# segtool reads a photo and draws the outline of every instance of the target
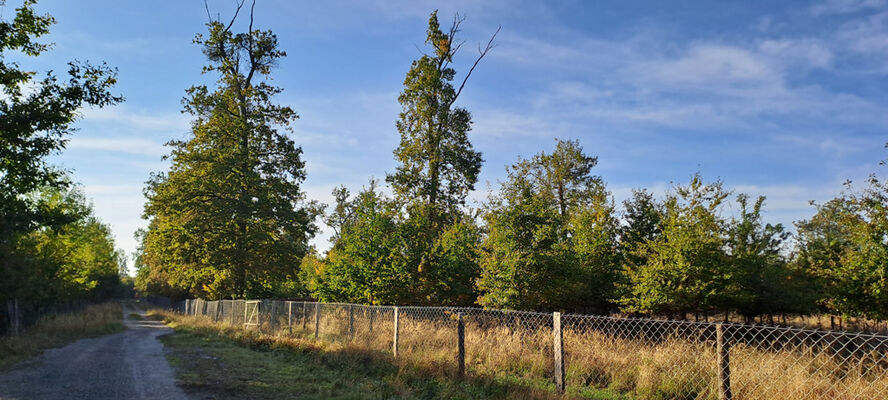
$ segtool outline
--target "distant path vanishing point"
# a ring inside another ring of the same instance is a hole
[[[0,399],[187,399],[181,389],[175,385],[174,374],[163,353],[163,345],[156,339],[159,335],[171,333],[172,329],[157,321],[129,319],[128,313],[145,313],[123,306],[124,323],[128,329],[120,333],[76,341],[64,347],[48,350],[41,355],[21,364],[11,371],[0,373]]]

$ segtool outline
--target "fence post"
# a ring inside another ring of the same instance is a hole
[[[365,308],[369,314],[369,332],[372,333],[373,331],[373,324],[376,311],[375,308],[374,309],[372,305]]]
[[[320,311],[320,302],[316,303],[315,312],[315,339],[318,339],[319,335],[319,331]]]
[[[561,312],[553,312],[553,345],[555,373],[554,379],[557,393],[562,394],[565,392],[565,384],[564,380],[565,370],[563,354],[563,340],[561,318]]]
[[[724,325],[720,323],[716,325],[717,356],[718,391],[719,400],[731,400],[732,396],[730,384],[730,367],[729,363],[730,341],[725,338]]]
[[[354,338],[354,332],[355,334],[354,325],[354,305],[349,305],[349,321],[348,325],[349,337],[350,340]]]
[[[394,308],[394,315],[393,338],[393,357],[396,358],[398,357],[398,353],[399,331],[399,309],[396,305]]]
[[[288,307],[288,331],[289,335],[292,335],[292,301],[287,301]]]
[[[302,307],[302,317],[301,315],[302,323],[302,329],[304,330],[306,329],[307,319],[308,319],[307,312],[307,304],[306,302],[302,302],[303,306]]]
[[[463,317],[463,313],[459,312],[457,315],[457,319],[458,353],[457,359],[458,365],[458,375],[461,379],[465,374],[465,337]]]

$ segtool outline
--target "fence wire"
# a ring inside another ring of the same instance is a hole
[[[559,377],[567,390],[598,389],[644,399],[858,399],[888,399],[888,335],[755,325],[626,318],[565,314],[556,319],[553,313],[528,312],[458,307],[402,307],[275,300],[248,301],[240,300],[205,301],[187,300],[173,306],[178,312],[209,317],[215,322],[281,336],[316,338],[321,341],[394,354],[396,358],[445,375],[507,376],[559,386]],[[463,332],[462,343],[463,355],[460,359],[460,324]]]

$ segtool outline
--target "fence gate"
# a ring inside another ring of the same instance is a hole
[[[245,305],[244,310],[245,310],[244,325],[245,328],[252,327],[254,326],[258,328],[260,325],[260,300],[249,300],[245,301]]]

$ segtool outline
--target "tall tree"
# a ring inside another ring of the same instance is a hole
[[[39,38],[49,33],[49,27],[56,22],[51,15],[37,13],[34,8],[36,1],[27,0],[16,10],[12,20],[0,18],[0,141],[0,277],[0,300],[25,295],[30,289],[20,283],[30,275],[27,263],[16,250],[18,239],[41,226],[59,226],[74,220],[52,212],[52,207],[43,202],[47,198],[28,195],[43,187],[66,188],[69,184],[65,174],[47,162],[47,156],[63,150],[83,106],[103,107],[121,102],[123,98],[109,93],[116,80],[116,71],[103,64],[98,66],[79,62],[68,62],[67,80],[63,80],[49,71],[39,79],[36,72],[27,70],[18,63],[6,60],[8,52],[17,52],[27,57],[38,57],[51,48],[49,44],[38,42]]]
[[[433,289],[442,286],[433,280],[450,274],[433,270],[442,266],[432,249],[439,245],[443,233],[456,221],[462,220],[461,209],[469,192],[474,189],[483,160],[480,153],[474,149],[468,137],[472,122],[469,111],[455,104],[476,66],[493,46],[494,35],[483,49],[479,47],[479,55],[458,86],[453,86],[456,72],[452,65],[454,57],[463,44],[457,38],[463,18],[457,15],[448,31],[442,31],[436,12],[430,15],[425,43],[433,50],[413,62],[404,82],[404,89],[398,99],[403,109],[396,124],[401,137],[400,143],[394,154],[399,164],[395,172],[386,177],[399,199],[406,203],[409,216],[408,224],[413,232],[408,252],[419,276],[420,301],[448,301]],[[471,286],[471,282],[464,282],[462,286]]]
[[[168,173],[153,174],[145,191],[147,199],[144,216],[152,221],[144,238],[144,263],[161,271],[194,295],[214,298],[233,297],[255,297],[274,293],[275,283],[294,278],[298,272],[297,266],[308,249],[308,241],[316,231],[314,220],[318,211],[314,203],[306,203],[300,185],[305,177],[305,165],[301,157],[302,151],[286,134],[297,115],[290,107],[274,104],[271,99],[283,89],[269,84],[272,69],[286,53],[279,49],[276,35],[270,31],[254,30],[252,7],[247,33],[233,33],[232,28],[242,7],[242,1],[230,22],[210,20],[207,36],[199,35],[195,39],[210,62],[202,72],[219,74],[216,87],[192,86],[183,101],[185,111],[194,117],[190,139],[170,141],[172,166]]]

